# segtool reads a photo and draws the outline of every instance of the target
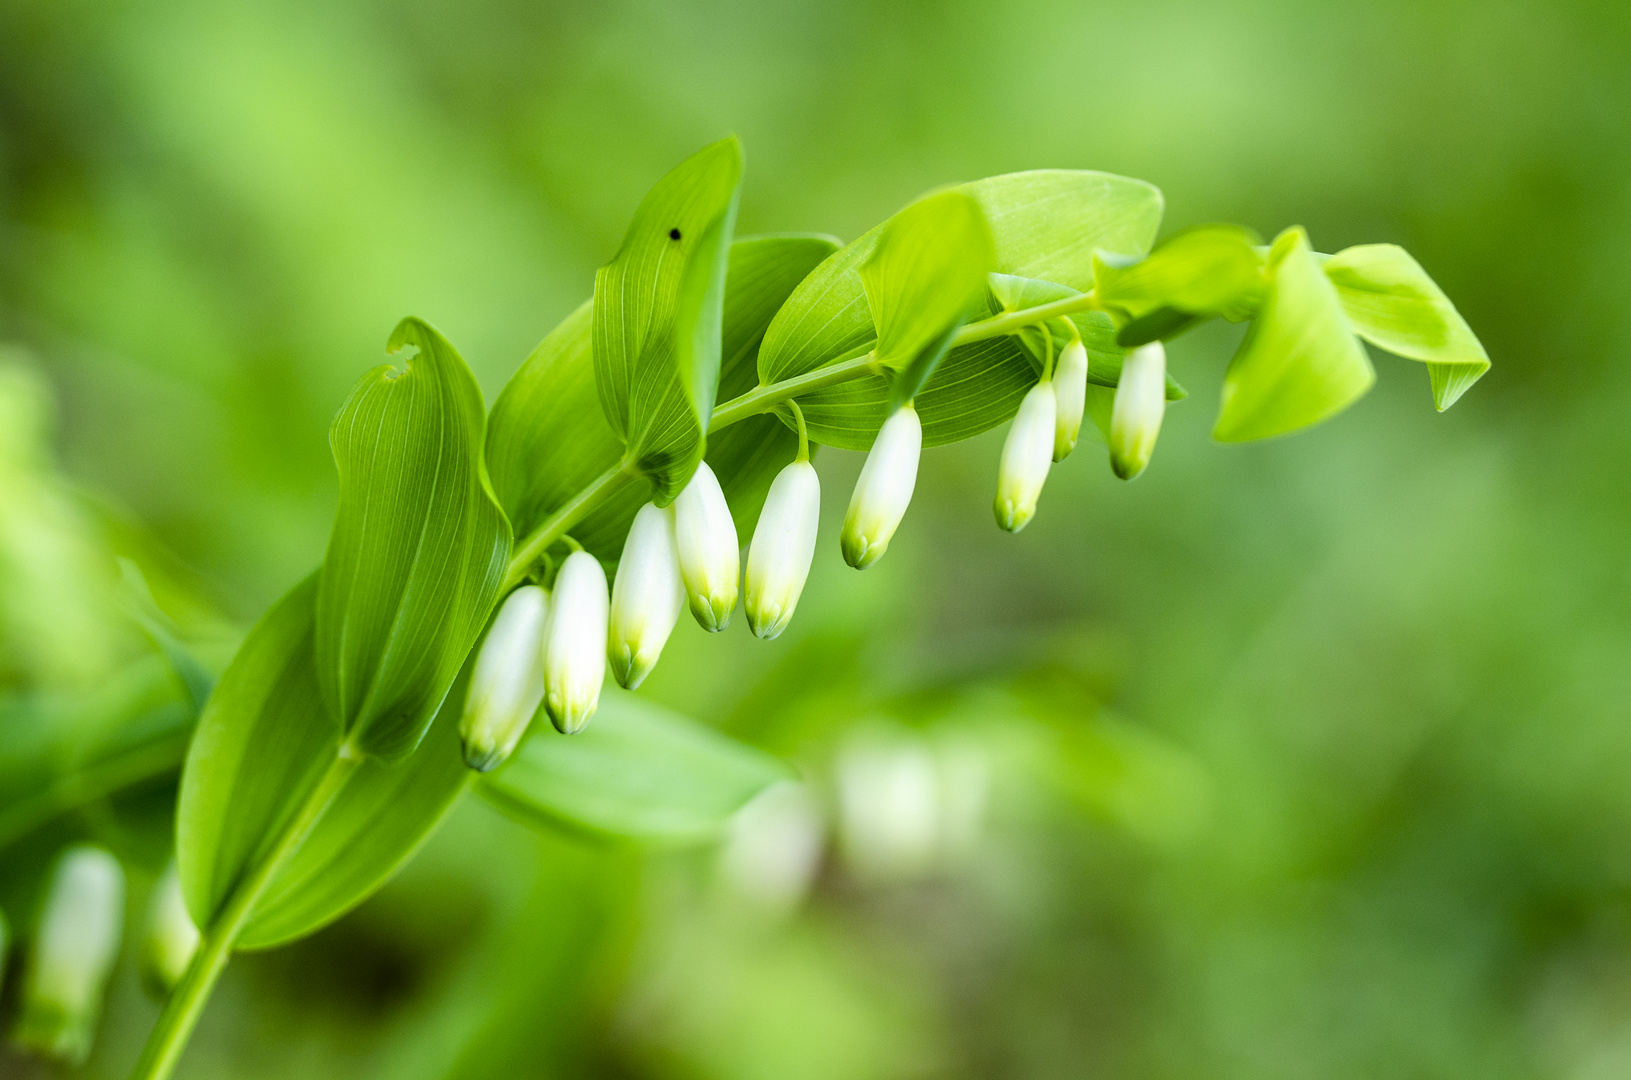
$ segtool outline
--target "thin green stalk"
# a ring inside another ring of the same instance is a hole
[[[767,411],[783,401],[869,374],[876,370],[873,354],[869,351],[864,355],[828,364],[801,375],[767,385],[762,385],[717,407],[711,417],[710,432]]]
[[[507,592],[519,584],[537,560],[570,529],[612,494],[635,477],[622,460],[599,476],[529,534],[516,549],[508,565],[505,582],[501,591]]]
[[[1014,333],[1026,327],[1081,311],[1097,308],[1096,292],[1090,291],[1078,296],[1064,298],[1050,303],[1003,313],[964,326],[953,339],[953,347]]]
[[[166,1080],[173,1071],[238,938],[268,886],[304,844],[319,821],[363,761],[363,755],[348,742],[341,744],[336,754],[277,841],[269,857],[261,861],[234,889],[226,904],[201,937],[199,947],[181,982],[174,988],[131,1075],[133,1080]]]
[[[787,403],[796,421],[798,437],[799,441],[796,462],[809,462],[809,446],[807,426],[801,409],[796,401],[790,399]]]

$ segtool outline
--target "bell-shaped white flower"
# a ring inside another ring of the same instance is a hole
[[[108,977],[118,955],[123,924],[125,884],[122,867],[112,855],[99,847],[75,846],[64,853],[57,864],[47,892],[24,983],[22,1011],[12,1037],[26,1048],[75,1064],[82,1062],[89,1052]]]
[[[141,954],[141,973],[144,984],[154,996],[162,998],[180,982],[199,945],[200,934],[187,908],[176,866],[173,860],[156,883],[149,902],[148,919]]]
[[[557,576],[542,651],[544,671],[544,706],[554,726],[565,735],[582,731],[597,707],[605,673],[609,607],[609,598],[605,572],[595,557],[581,550],[568,555]]]
[[[511,755],[534,715],[544,692],[544,674],[540,651],[550,606],[549,595],[537,585],[525,585],[513,591],[503,604],[482,645],[469,683],[460,730],[465,761],[469,767],[483,773],[494,769]]]
[[[1130,480],[1139,475],[1149,462],[1164,416],[1166,361],[1164,347],[1159,341],[1134,348],[1125,359],[1114,400],[1108,441],[1112,468],[1119,478]]]
[[[703,628],[711,632],[721,631],[728,627],[737,598],[740,567],[740,547],[732,517],[716,476],[707,464],[699,463],[696,473],[674,502],[676,538],[680,569],[692,613]]]
[[[1084,416],[1089,359],[1084,344],[1078,339],[1067,344],[1061,352],[1053,374],[1053,381],[1056,400],[1056,418],[1052,458],[1056,462],[1061,461],[1072,452],[1078,440]]]
[[[894,412],[881,427],[862,469],[850,501],[841,538],[842,553],[847,563],[856,569],[864,569],[876,562],[885,552],[908,507],[914,490],[922,444],[921,422],[912,404],[907,404]]]
[[[1006,531],[1017,532],[1025,527],[1034,515],[1037,503],[1051,466],[1056,434],[1056,399],[1054,383],[1044,379],[1027,393],[1009,430],[1002,451],[994,508],[997,524]]]
[[[820,509],[820,485],[815,469],[807,460],[797,460],[785,467],[772,482],[752,539],[747,562],[745,609],[751,630],[758,638],[769,640],[779,635],[790,621],[806,581],[814,553]]]
[[[612,589],[608,657],[615,679],[626,689],[637,687],[655,666],[684,606],[685,592],[680,573],[675,536],[675,513],[672,507],[662,509],[648,502],[636,515],[627,538]]]

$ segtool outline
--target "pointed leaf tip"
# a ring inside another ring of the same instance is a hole
[[[1318,265],[1303,229],[1294,226],[1277,237],[1268,257],[1269,282],[1256,320],[1230,363],[1224,382],[1220,414],[1212,436],[1221,442],[1250,441],[1285,434],[1319,422],[1350,406],[1374,384],[1375,374],[1344,313],[1337,292]]]

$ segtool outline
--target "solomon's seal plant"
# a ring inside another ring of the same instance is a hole
[[[816,547],[821,491],[811,459],[821,444],[868,453],[837,541],[849,565],[865,569],[884,554],[909,507],[923,451],[1009,424],[993,493],[997,524],[1015,532],[1032,520],[1050,468],[1070,455],[1085,424],[1105,440],[1114,473],[1131,480],[1150,465],[1165,408],[1186,395],[1166,371],[1165,341],[1213,317],[1251,324],[1225,372],[1215,438],[1236,442],[1287,434],[1341,412],[1375,380],[1363,340],[1427,365],[1436,406],[1447,409],[1490,365],[1476,338],[1429,276],[1400,248],[1376,244],[1320,255],[1297,227],[1267,243],[1232,225],[1188,229],[1157,243],[1162,195],[1145,182],[1090,171],[1042,170],[986,178],[929,194],[847,245],[818,234],[735,236],[743,153],[732,138],[698,151],[653,187],[584,304],[544,337],[489,409],[458,350],[425,321],[404,319],[386,343],[393,362],[363,375],[330,430],[341,488],[324,562],[261,617],[216,683],[154,629],[199,707],[180,786],[174,879],[153,903],[150,982],[173,987],[134,1075],[168,1076],[233,950],[271,947],[308,935],[371,895],[415,851],[458,798],[473,789],[523,820],[674,843],[713,835],[750,798],[789,775],[785,764],[602,682],[633,688],[652,670],[684,606],[708,631],[726,628],[738,602],[741,539],[747,539],[744,616],[758,638],[776,638],[794,617]],[[112,951],[119,867],[104,853],[79,849],[64,859],[32,951],[26,1028],[33,1043],[70,1055],[81,1052]]]

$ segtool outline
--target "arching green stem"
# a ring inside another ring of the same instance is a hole
[[[237,940],[252,915],[255,906],[280,871],[296,855],[365,757],[348,742],[339,745],[334,757],[276,841],[274,848],[236,886],[222,909],[202,935],[197,952],[182,979],[173,990],[132,1073],[132,1080],[165,1080],[171,1075]]]

